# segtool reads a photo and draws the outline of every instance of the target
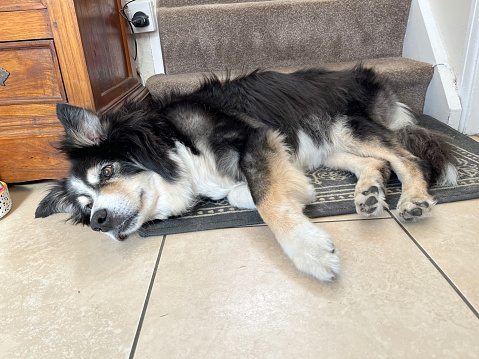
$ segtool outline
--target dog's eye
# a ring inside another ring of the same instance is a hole
[[[92,209],[92,203],[90,203],[86,205],[87,208]]]
[[[101,174],[104,179],[108,179],[112,177],[113,173],[113,166],[109,165],[106,166],[101,169]]]

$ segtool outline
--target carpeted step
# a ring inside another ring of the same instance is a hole
[[[434,72],[433,67],[429,64],[405,58],[380,58],[378,59],[369,59],[361,61],[365,66],[374,68],[379,73],[389,78],[396,93],[400,101],[406,104],[416,111],[422,113],[427,88]],[[192,91],[199,87],[200,82],[205,76],[206,72],[197,72],[174,75],[154,75],[147,80],[146,85],[153,97],[158,97],[173,90],[188,92]],[[318,64],[316,66],[325,68],[331,70],[340,70],[352,68],[359,62],[357,61],[340,63]],[[291,67],[287,68],[272,68],[275,70],[283,72],[292,72],[304,67]],[[225,72],[215,72],[220,78],[224,77]]]
[[[158,7],[180,7],[184,6],[203,5],[208,4],[212,5],[217,4],[227,4],[236,3],[253,2],[276,1],[278,0],[158,0]]]
[[[341,62],[362,59],[401,56],[404,37],[411,0],[287,0],[265,1],[168,7],[162,5],[163,0],[158,1],[158,20],[166,74],[177,74],[204,71],[221,71],[227,69],[238,69],[260,67],[284,67],[313,65],[319,63]],[[190,0],[194,2],[205,2],[200,0]],[[189,3],[184,0],[179,4]]]

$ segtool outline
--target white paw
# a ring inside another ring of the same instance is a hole
[[[383,213],[384,209],[389,207],[385,201],[385,195],[384,190],[382,186],[376,183],[376,184],[369,186],[365,188],[356,188],[355,195],[355,204],[357,213],[366,217],[373,216],[377,216]]]
[[[403,194],[400,198],[397,208],[397,213],[400,219],[407,222],[415,222],[416,220],[428,217],[430,214],[431,210],[436,203],[433,197],[429,195],[412,197]]]
[[[252,198],[251,194],[247,185],[243,184],[233,188],[228,194],[227,199],[232,206],[243,209],[255,209],[256,207]]]
[[[322,281],[332,281],[340,270],[340,262],[339,253],[330,239],[328,234],[324,230],[309,222],[299,225],[285,235],[278,238],[278,240],[285,252],[299,270],[316,278]]]

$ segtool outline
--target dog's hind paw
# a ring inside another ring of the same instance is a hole
[[[321,281],[332,281],[340,270],[340,263],[339,252],[330,239],[328,234],[325,231],[313,224],[308,222],[300,225],[278,239],[283,249],[299,270],[316,278]]]
[[[366,189],[356,188],[355,200],[355,204],[357,213],[363,216],[369,217],[370,216],[376,216],[381,215],[385,208],[389,208],[385,200],[385,193],[383,187],[378,184],[373,184]]]
[[[429,216],[432,208],[436,203],[436,202],[432,196],[428,196],[423,198],[407,198],[406,196],[402,196],[398,203],[397,209],[397,213],[400,219],[406,222],[415,222],[416,220],[424,218]]]

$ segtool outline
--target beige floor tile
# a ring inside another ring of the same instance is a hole
[[[57,215],[44,219],[34,219],[34,211],[42,195],[44,183],[10,188],[14,207],[8,215],[0,220],[0,358],[117,358],[128,357],[132,345],[160,245],[161,238],[131,238],[124,242],[116,242],[104,235],[94,232],[88,228],[63,223],[66,215]]]
[[[325,223],[321,226],[328,230],[341,252],[343,272],[334,283],[322,283],[298,273],[282,252],[267,227],[244,228],[177,235],[167,237],[136,351],[135,358],[415,358],[477,358],[479,351],[479,321],[445,280],[392,219]]]
[[[478,142],[479,142],[479,135],[474,135],[469,137],[471,137],[471,138]]]
[[[433,216],[421,222],[402,224],[427,252],[459,289],[479,312],[479,199],[436,205]]]

